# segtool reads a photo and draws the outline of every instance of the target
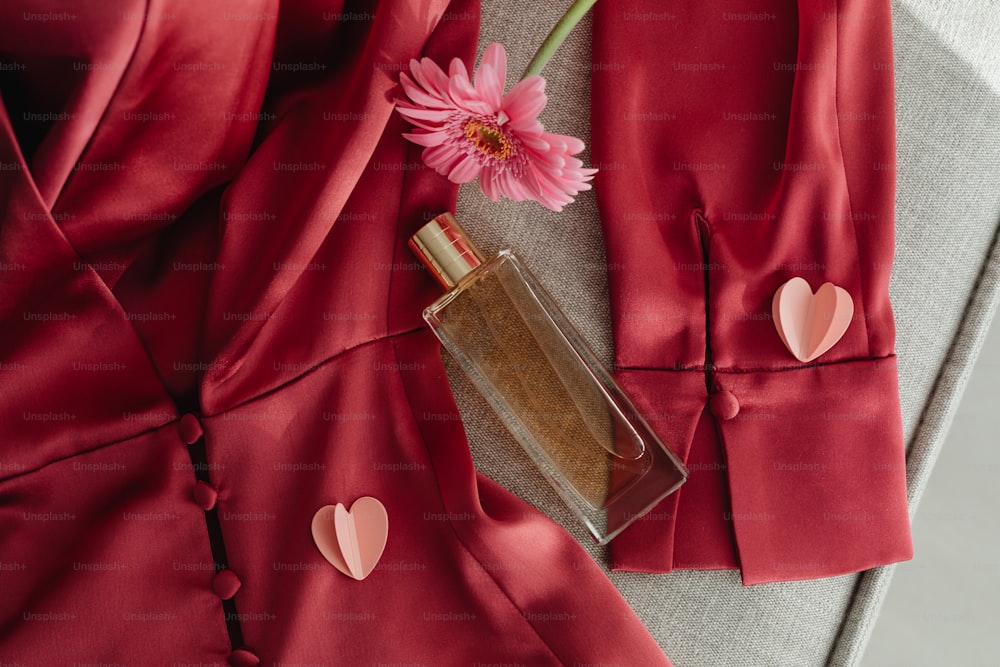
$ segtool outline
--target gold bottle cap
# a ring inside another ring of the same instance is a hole
[[[465,276],[485,262],[484,257],[468,237],[455,218],[453,214],[446,212],[437,216],[418,230],[409,240],[409,246],[417,256],[430,270],[444,288],[449,291]]]

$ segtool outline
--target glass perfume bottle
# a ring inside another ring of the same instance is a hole
[[[408,244],[448,292],[424,310],[424,318],[561,497],[601,545],[608,542],[684,482],[688,473],[680,461],[668,450],[529,270],[507,249],[487,261],[449,213],[441,214],[420,229]]]

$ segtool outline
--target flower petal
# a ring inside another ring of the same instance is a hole
[[[540,191],[536,199],[539,203],[553,211],[560,212],[565,204],[573,201],[543,174],[538,174],[539,178]]]
[[[485,65],[491,66],[496,74],[502,90],[506,87],[507,69],[507,61],[505,49],[502,44],[494,42],[487,46],[481,58],[480,69]]]
[[[585,149],[585,144],[579,139],[573,136],[549,133],[544,136],[551,142],[560,146],[561,150],[571,155],[575,155]]]
[[[479,179],[480,189],[487,198],[495,202],[499,200],[500,194],[497,187],[497,175],[496,170],[489,166],[484,166],[480,174]]]
[[[552,150],[550,145],[543,134],[517,133],[516,135],[524,146],[530,149],[542,152],[547,152]]]
[[[514,179],[515,188],[519,190],[523,199],[533,199],[538,200],[541,195],[541,190],[536,176],[529,160],[522,172]]]
[[[422,152],[422,158],[425,163],[440,174],[447,176],[462,156],[461,152],[457,150],[453,144],[449,143],[446,143],[427,148]]]
[[[457,78],[461,78],[468,82],[469,82],[469,77],[467,69],[461,59],[457,58],[453,58],[450,64],[448,76],[451,81]]]
[[[540,136],[545,134],[544,127],[537,118],[527,118],[509,122],[506,126],[520,135],[533,135]]]
[[[412,142],[427,147],[436,146],[441,144],[448,140],[449,136],[447,132],[443,131],[436,131],[432,132],[424,132],[404,133],[402,136]]]
[[[396,108],[400,114],[409,119],[414,120],[414,119],[435,122],[444,122],[450,117],[453,111],[449,110],[429,109],[423,108],[414,108],[399,106]]]
[[[491,106],[490,114],[494,114],[500,112],[502,102],[503,90],[502,85],[493,67],[488,64],[483,64],[477,71],[475,77],[475,88],[476,92],[481,99]]]
[[[446,108],[454,108],[450,99],[445,99],[438,95],[432,95],[426,92],[411,80],[405,73],[400,73],[400,82],[404,92],[410,99],[415,104],[431,108],[441,109]]]
[[[455,183],[465,183],[474,180],[479,174],[482,166],[480,161],[471,155],[466,155],[459,163],[453,166],[448,176],[449,180]]]
[[[539,76],[532,76],[518,82],[503,98],[503,109],[508,115],[512,122],[534,119],[545,106],[547,98],[544,92],[545,88],[545,80]]]
[[[419,62],[411,59],[410,64],[410,72],[416,82],[431,94],[439,95],[446,99],[447,95],[447,83],[448,77],[437,63],[430,59],[425,57]]]
[[[419,128],[430,131],[436,131],[440,130],[456,111],[450,110],[437,110],[420,108],[405,106],[397,103],[396,111],[414,125]]]
[[[548,169],[561,170],[566,166],[566,159],[565,155],[557,152],[543,152],[531,151],[531,161],[536,163],[545,165]]]
[[[452,76],[449,81],[449,93],[456,106],[461,109],[470,113],[486,115],[491,115],[494,113],[492,108],[488,103],[481,99],[479,95],[467,78],[459,76]]]
[[[497,183],[498,191],[505,196],[515,201],[523,201],[529,197],[524,187],[510,170],[506,170],[499,174]]]

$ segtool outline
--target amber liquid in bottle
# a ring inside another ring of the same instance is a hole
[[[625,395],[528,269],[508,250],[485,262],[451,215],[443,214],[419,231],[410,244],[449,291],[424,311],[424,316],[442,342],[494,408],[502,420],[559,493],[600,543],[608,541],[686,480],[686,470],[654,434]]]

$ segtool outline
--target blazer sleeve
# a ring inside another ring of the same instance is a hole
[[[667,443],[688,462],[692,473],[685,487],[611,543],[615,568],[659,572],[676,568],[741,567],[744,584],[832,576],[911,558],[912,550],[906,501],[905,457],[888,286],[893,255],[894,115],[890,2],[841,1],[760,3],[719,1],[664,8],[654,0],[597,5],[594,24],[592,117],[594,162],[603,169],[595,180],[607,249],[617,375]],[[828,281],[848,291],[854,315],[839,341],[815,360],[801,363],[782,342],[771,313],[777,288],[795,276],[805,279],[813,292]]]

